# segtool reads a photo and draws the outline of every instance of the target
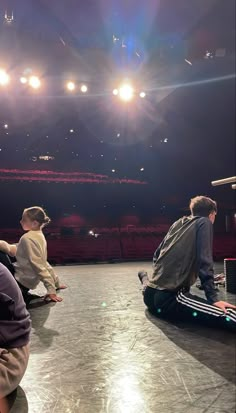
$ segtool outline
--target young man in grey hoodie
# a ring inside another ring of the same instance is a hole
[[[144,286],[144,302],[151,311],[160,316],[174,320],[184,320],[199,321],[205,324],[228,328],[232,330],[236,330],[236,306],[224,301],[219,300],[214,284],[214,277],[212,248],[213,238],[213,226],[217,212],[217,206],[216,202],[209,198],[204,196],[198,196],[190,200],[190,206],[191,216],[181,218],[172,225],[162,242],[155,252],[153,260],[153,273],[149,277],[145,271],[140,271],[138,275],[140,280]],[[196,281],[199,276],[206,299],[190,294],[190,288]]]

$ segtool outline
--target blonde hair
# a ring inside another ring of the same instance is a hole
[[[33,206],[35,207],[32,207],[24,209],[24,214],[26,214],[29,218],[30,220],[35,221],[36,221],[43,227],[47,225],[51,222],[51,220],[47,215],[43,208],[37,206]]]

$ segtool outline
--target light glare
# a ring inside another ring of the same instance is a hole
[[[29,83],[32,88],[37,89],[40,87],[41,83],[38,77],[36,76],[31,76],[29,80]]]
[[[3,86],[7,85],[9,83],[10,79],[9,75],[7,74],[5,70],[1,69],[0,70],[0,85]]]
[[[26,77],[22,77],[21,76],[20,81],[22,84],[26,84],[27,82],[27,78]]]
[[[71,91],[73,91],[75,89],[75,85],[74,82],[71,81],[67,83],[67,89]]]
[[[130,101],[133,97],[134,91],[131,85],[127,84],[124,84],[124,85],[120,87],[119,92],[120,98],[124,101]]]
[[[82,93],[86,93],[88,91],[88,87],[86,85],[82,85],[81,87],[81,91]]]

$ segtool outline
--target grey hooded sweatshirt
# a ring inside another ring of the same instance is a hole
[[[196,280],[199,277],[207,299],[211,304],[219,300],[214,285],[213,255],[212,254],[213,232],[213,226],[208,217],[191,216],[181,218],[173,224],[162,242],[155,252],[153,260],[154,269],[153,274],[149,277],[148,286],[156,289],[173,291],[177,291],[183,288],[189,290]]]

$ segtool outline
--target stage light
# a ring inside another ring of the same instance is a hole
[[[117,96],[119,92],[117,91],[119,90],[115,89],[113,91],[113,95]]]
[[[27,82],[27,78],[26,77],[22,77],[21,76],[20,81],[22,84],[26,84]]]
[[[140,167],[140,171],[144,171],[144,170],[143,166],[141,169]]]
[[[7,129],[8,129],[8,124],[4,124],[4,128]]]
[[[31,76],[29,80],[29,83],[32,88],[37,89],[41,86],[41,84],[40,79],[36,76]]]
[[[131,100],[132,100],[134,92],[134,91],[131,85],[127,84],[125,84],[121,86],[119,90],[119,95],[122,100],[127,102]]]
[[[9,83],[10,79],[9,75],[7,74],[5,70],[1,69],[0,70],[0,84],[1,86],[5,86]]]
[[[74,82],[70,81],[67,83],[67,88],[70,92],[71,91],[75,90],[75,86]]]
[[[146,94],[145,92],[141,92],[140,95],[141,98],[145,98]]]
[[[88,87],[86,85],[82,85],[81,87],[81,91],[82,93],[86,93],[88,91]]]

